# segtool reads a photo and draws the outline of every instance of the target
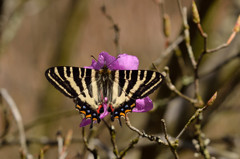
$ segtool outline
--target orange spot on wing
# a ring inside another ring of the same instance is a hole
[[[81,106],[77,105],[75,106],[79,109],[81,109]]]
[[[124,113],[130,112],[132,111],[128,109],[124,111],[126,112]]]
[[[79,112],[86,115],[86,111],[81,111]]]
[[[132,103],[131,108],[135,107],[135,104],[133,104]]]
[[[85,118],[91,118],[91,114],[87,115],[86,114]]]
[[[122,113],[121,111],[120,116],[124,116],[125,118],[125,113]]]

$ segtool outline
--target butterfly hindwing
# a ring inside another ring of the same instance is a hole
[[[141,99],[147,96],[153,92],[155,90],[156,90],[161,83],[163,79],[163,75],[157,72],[152,71],[140,70],[120,70],[116,71],[112,71],[113,77],[113,84],[114,82],[113,88],[113,92],[114,96],[111,101],[118,101],[119,98],[119,102],[114,102],[118,105],[123,102],[132,99],[136,100],[137,99]]]

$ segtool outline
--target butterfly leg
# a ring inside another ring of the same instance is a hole
[[[122,128],[121,117],[118,118],[119,124],[121,126]]]
[[[108,108],[108,112],[112,113],[111,114],[111,121],[114,121],[114,117],[113,112],[114,114],[114,109],[112,105],[110,104]]]

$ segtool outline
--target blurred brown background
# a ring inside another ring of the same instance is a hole
[[[37,119],[44,116],[65,111],[73,111],[68,117],[64,115],[36,125],[25,131],[28,139],[38,139],[44,137],[55,140],[57,131],[61,130],[64,136],[69,129],[73,129],[73,137],[81,140],[81,130],[79,126],[82,119],[74,107],[74,103],[69,99],[61,94],[50,85],[45,78],[44,73],[46,69],[52,66],[68,65],[81,67],[91,65],[91,54],[97,58],[99,53],[103,51],[107,52],[116,57],[117,51],[114,42],[115,33],[112,24],[101,12],[101,7],[105,5],[106,11],[113,19],[120,29],[120,36],[119,41],[121,52],[137,56],[140,62],[139,69],[149,69],[153,61],[160,57],[165,49],[166,39],[162,31],[162,15],[158,5],[152,0],[136,0],[130,1],[122,0],[23,0],[2,0],[0,8],[0,27],[1,42],[0,63],[0,88],[5,88],[17,104],[25,125],[30,124]],[[224,158],[238,159],[240,152],[239,136],[240,130],[239,102],[240,93],[239,89],[240,65],[237,57],[227,64],[222,66],[220,70],[210,73],[208,72],[213,70],[227,59],[239,53],[240,47],[240,39],[238,35],[228,48],[206,56],[201,64],[200,75],[205,75],[201,82],[201,93],[205,102],[216,91],[220,92],[215,110],[208,116],[204,130],[207,137],[217,141],[210,146],[215,147],[214,152],[218,153],[229,148],[227,152],[232,154]],[[211,2],[201,1],[196,1],[199,8],[201,20],[204,30],[209,35],[208,48],[214,48],[226,42],[240,13],[240,4],[239,0],[224,1],[216,0]],[[181,112],[180,116],[174,117],[179,110],[184,110],[189,106],[176,96],[172,101],[151,113],[131,113],[130,118],[133,125],[150,133],[161,133],[161,128],[159,122],[162,118],[166,118],[170,134],[174,136],[191,115],[193,108]],[[172,158],[170,150],[152,143],[146,144],[140,142],[138,146],[127,154],[126,158]],[[178,38],[182,30],[182,21],[176,0],[169,0],[164,3],[165,12],[169,14],[171,22],[171,34],[169,39],[170,43]],[[202,50],[204,44],[195,26],[191,21],[191,0],[182,0],[183,5],[188,7],[189,18],[192,47],[197,57]],[[114,121],[117,132],[117,141],[120,149],[125,147],[136,134],[132,132],[123,124],[122,128]],[[182,74],[178,72],[180,68],[174,55],[163,62],[170,67],[170,72],[174,82],[180,81]],[[0,146],[0,158],[19,158],[19,145]],[[69,158],[73,158],[78,153],[82,154],[83,146],[80,142],[70,144],[69,153]],[[96,135],[102,143],[111,146],[109,135],[106,128],[101,128],[103,132]],[[17,130],[13,117],[9,111],[11,123],[8,137],[17,139],[17,135],[12,133]],[[32,143],[28,150],[36,157],[43,145]],[[193,158],[193,150],[184,149],[180,151],[181,158]],[[45,158],[57,158],[57,148],[55,147],[47,151]],[[167,93],[159,91],[159,96],[165,99],[171,92],[164,86],[163,88]],[[185,56],[186,60],[185,68],[191,75],[191,66]],[[191,87],[181,89],[192,96]],[[232,148],[223,141],[224,137],[231,142]],[[94,129],[105,126],[101,121],[100,125],[96,125]],[[3,129],[4,123],[0,122],[0,133]],[[163,71],[163,67],[159,67],[160,71]],[[142,138],[142,142],[148,141]],[[184,53],[185,49],[180,46]]]

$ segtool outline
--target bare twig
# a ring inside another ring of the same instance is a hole
[[[166,140],[170,148],[170,149],[172,152],[175,158],[175,159],[179,159],[179,157],[176,150],[178,143],[177,141],[179,140],[175,140],[175,143],[171,143],[168,137],[167,133],[167,129],[166,124],[164,119],[161,120],[163,125],[163,130],[165,137]]]
[[[195,132],[195,136],[197,143],[196,141],[195,146],[200,153],[201,153],[204,158],[205,159],[210,159],[211,157],[209,152],[207,148],[208,141],[207,143],[206,140],[204,138],[205,135],[203,133],[201,129],[202,117],[201,118],[202,112],[197,116],[197,117],[197,121],[195,125],[194,124]]]
[[[206,50],[206,53],[212,53],[220,50],[221,49],[228,47],[231,43],[232,42],[236,35],[240,30],[240,15],[239,15],[235,25],[232,33],[226,43],[223,44],[213,49],[210,49]]]
[[[193,115],[188,121],[184,127],[177,136],[176,139],[179,139],[183,133],[184,133],[187,128],[194,120],[198,118],[198,117],[203,111],[204,110],[209,106],[211,106],[213,104],[217,97],[217,92],[215,92],[213,96],[212,96],[204,107],[200,108],[197,109]]]
[[[108,125],[108,123],[103,119],[102,119],[105,124],[107,127],[109,131],[111,138],[111,142],[113,146],[113,152],[117,159],[118,157],[119,159],[119,153],[116,142],[115,137],[116,139],[116,133],[115,129],[113,125]]]
[[[76,111],[71,109],[72,110],[68,110],[60,112],[53,113],[46,115],[40,117],[32,121],[24,126],[24,128],[26,131],[32,128],[33,127],[37,126],[41,124],[47,123],[55,120],[60,120],[58,119],[69,117],[75,115],[79,115]]]
[[[162,19],[163,31],[165,38],[165,46],[166,48],[169,44],[169,38],[171,31],[171,24],[169,15],[166,12],[165,14],[164,4],[164,0],[163,0],[156,1],[157,4],[159,8],[160,12],[160,18]]]
[[[190,36],[189,27],[187,21],[187,10],[188,9],[184,8],[184,16],[185,14],[184,18],[185,16],[184,21],[184,26],[185,30],[184,28],[185,39],[186,45],[188,52],[193,68],[196,68],[196,63],[192,48],[191,44],[190,43]]]
[[[19,131],[19,135],[20,143],[22,149],[23,155],[24,155],[28,158],[32,158],[32,157],[28,152],[27,146],[26,143],[26,138],[24,130],[24,128],[21,115],[18,109],[16,104],[12,98],[8,93],[7,90],[2,88],[0,91],[1,94],[3,98],[4,98],[8,105],[14,117]]]
[[[1,121],[4,128],[3,129],[0,135],[0,139],[4,138],[8,133],[10,129],[10,122],[8,113],[6,108],[4,107],[3,106],[1,92],[0,94],[0,107],[1,105],[0,110],[2,115],[0,115]]]
[[[198,150],[202,155],[205,159],[210,159],[211,157],[209,152],[207,148],[207,146],[209,142],[205,142],[209,140],[208,139],[204,139],[204,135],[201,129],[202,123],[202,111],[198,113],[200,114],[198,115],[197,116],[197,121],[195,125],[194,124],[195,130],[195,136],[197,137],[195,137],[197,141],[195,144],[195,146],[198,145]],[[206,106],[202,107],[205,109],[207,107],[212,105],[216,99],[217,97],[217,92],[214,93],[214,94],[209,100],[206,105]]]
[[[158,144],[169,145],[163,141],[162,141],[160,137],[147,134],[144,132],[143,132],[131,125],[130,121],[127,115],[125,117],[126,125],[132,130],[137,133],[138,133],[139,136],[149,139],[150,141],[154,141],[158,143]]]
[[[43,149],[42,147],[38,156],[38,159],[44,159],[44,156],[46,152],[49,148],[49,146],[44,146]]]
[[[57,133],[58,150],[58,159],[65,159],[67,154],[65,151],[63,151],[64,140],[62,136],[62,134],[59,130]]]
[[[82,129],[83,142],[85,146],[90,153],[92,153],[92,154],[94,158],[95,159],[99,158],[98,157],[98,154],[96,149],[95,148],[93,149],[90,148],[88,144],[88,142],[85,136],[85,129],[83,126]]]
[[[167,67],[166,66],[164,70],[166,74],[166,83],[168,87],[168,88],[181,97],[193,104],[195,104],[197,101],[194,99],[187,96],[183,94],[178,90],[177,89],[172,83],[169,75],[169,68]]]
[[[72,139],[72,135],[73,131],[71,130],[69,130],[65,138],[65,140],[63,140],[63,138],[60,132],[59,134],[58,132],[57,137],[58,145],[59,159],[65,159],[67,155],[67,149],[70,144]]]
[[[58,146],[58,141],[56,140],[52,140],[46,137],[40,137],[36,138],[26,138],[26,140],[29,145],[32,144],[47,145],[53,147]],[[19,140],[17,140],[12,138],[8,138],[3,140],[0,142],[0,149],[3,148],[4,148],[4,146],[20,145],[18,144],[20,144]],[[71,142],[72,143],[83,143],[83,140],[79,138],[73,138]]]
[[[211,70],[202,74],[201,77],[205,77],[212,74],[213,73],[219,70],[224,66],[228,64],[230,62],[235,59],[240,58],[240,52],[227,59]]]
[[[162,63],[162,60],[172,53],[175,48],[184,40],[184,36],[180,36],[170,45],[169,45],[167,49],[161,54],[159,58],[154,61],[153,63],[157,66]]]
[[[101,10],[103,14],[111,23],[114,30],[115,35],[114,42],[116,48],[117,54],[117,55],[121,53],[121,51],[119,43],[120,31],[119,27],[114,21],[111,15],[106,12],[106,7],[104,3],[103,6],[102,5]]]
[[[132,149],[134,146],[135,145],[137,144],[139,140],[139,135],[138,137],[134,139],[130,142],[129,146],[122,151],[120,153],[119,159],[120,157],[120,159],[124,157],[128,151]]]
[[[185,6],[182,10],[183,20],[184,31],[185,41],[189,57],[191,61],[192,65],[195,70],[196,67],[196,63],[194,55],[191,44],[190,39],[190,35],[189,26],[187,20],[187,9]]]
[[[184,127],[177,136],[176,139],[179,139],[188,127],[201,113],[206,107],[202,107],[204,108],[199,108],[195,111],[194,115],[190,118]]]
[[[189,57],[194,70],[195,79],[194,82],[195,91],[195,95],[197,102],[196,101],[195,106],[200,107],[203,105],[203,102],[200,95],[199,94],[199,79],[198,74],[196,70],[198,69],[198,63],[197,63],[195,58],[194,55],[190,41],[190,35],[189,26],[187,20],[187,9],[186,7],[182,7],[181,0],[178,0],[178,4],[180,12],[182,16],[183,24],[184,28],[185,44],[186,45]],[[197,22],[201,22],[200,21],[196,15],[197,14],[194,14],[195,19]],[[206,37],[204,44],[206,48]],[[200,28],[201,30],[201,26],[199,26]]]
[[[183,19],[183,9],[182,5],[181,0],[177,0],[178,6],[180,13],[180,14]]]

